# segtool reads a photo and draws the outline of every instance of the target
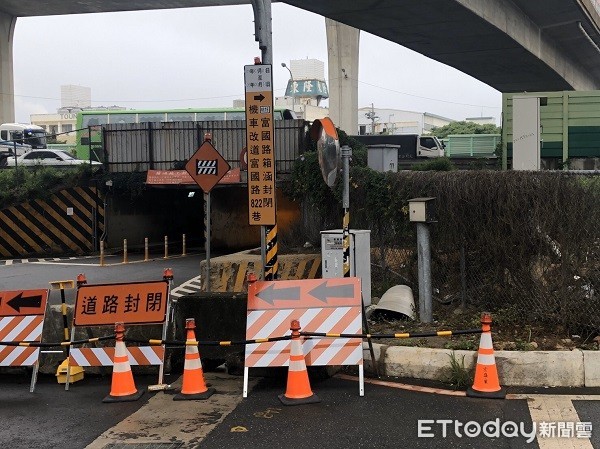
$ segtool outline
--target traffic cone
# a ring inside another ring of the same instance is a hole
[[[492,321],[490,313],[484,312],[481,318],[482,330],[473,387],[467,389],[466,396],[481,398],[494,398],[503,399],[506,395],[505,389],[500,386],[499,379],[494,354],[491,332],[491,325]]]
[[[113,373],[110,394],[103,399],[103,403],[116,402],[134,401],[140,398],[144,392],[143,390],[137,390],[134,381],[127,350],[123,339],[125,328],[124,323],[120,322],[115,324],[115,331],[116,337],[115,350],[113,364]]]
[[[173,400],[198,400],[207,399],[215,392],[215,388],[208,388],[204,380],[202,365],[194,331],[195,327],[195,320],[192,318],[186,319],[187,341],[182,386],[180,393],[174,396]]]
[[[278,396],[281,402],[285,405],[295,405],[315,403],[321,402],[321,399],[313,393],[311,389],[300,337],[300,324],[298,320],[292,320],[291,325],[292,336],[290,348],[290,355],[286,393]]]

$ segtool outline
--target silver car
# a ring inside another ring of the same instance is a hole
[[[7,158],[4,164],[7,168],[18,166],[54,166],[58,167],[73,166],[90,163],[90,161],[75,158],[65,151],[59,150],[41,149],[39,150],[32,150],[20,156]],[[98,167],[102,165],[102,163],[95,161],[91,161],[92,167]]]

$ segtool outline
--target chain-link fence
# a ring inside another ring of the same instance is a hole
[[[408,284],[418,299],[418,270],[415,225],[408,221],[408,199],[431,196],[436,198],[437,222],[430,225],[434,298],[434,314],[449,313],[460,305],[495,312],[512,325],[528,325],[561,326],[571,332],[592,331],[600,326],[600,176],[570,174],[563,172],[498,172],[490,171],[410,172],[381,174],[353,169],[351,184],[351,228],[371,230],[371,252],[373,295],[380,295],[394,284]]]

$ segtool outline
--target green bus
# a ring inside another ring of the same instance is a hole
[[[76,122],[76,156],[81,159],[90,160],[90,149],[92,153],[92,159],[99,160],[98,151],[102,147],[101,130],[101,125],[120,124],[177,122],[208,121],[245,120],[245,108],[198,108],[159,110],[136,110],[114,109],[85,110],[78,112]],[[285,108],[274,108],[274,120],[297,119],[296,115],[293,110]]]

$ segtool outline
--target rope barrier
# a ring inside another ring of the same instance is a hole
[[[20,342],[4,342],[0,341],[0,345],[7,346],[35,347],[46,347],[69,346],[108,340],[115,339],[115,335],[111,335],[109,336],[89,338],[84,340],[70,341],[60,342],[56,343],[36,342],[30,342],[26,341]]]
[[[483,329],[469,329],[467,330],[449,331],[451,330],[429,332],[411,333],[378,334],[339,334],[329,333],[307,332],[300,332],[301,336],[318,337],[343,338],[381,339],[406,338],[417,338],[441,336],[444,337],[455,335],[476,334],[481,334]]]
[[[438,336],[445,337],[456,335],[477,334],[481,334],[483,329],[469,329],[453,331],[448,330],[427,332],[382,334],[358,334],[306,332],[300,332],[301,336],[308,337],[335,338],[387,339],[421,338]],[[259,339],[232,341],[187,341],[155,339],[143,340],[138,339],[124,338],[125,342],[132,343],[154,345],[164,345],[176,348],[182,348],[188,346],[233,346],[290,340],[292,336],[283,336],[281,337],[272,337]],[[30,342],[4,342],[0,341],[0,346],[48,347],[65,346],[69,346],[115,339],[115,335],[91,338],[83,340],[69,341],[54,343]]]
[[[292,336],[283,336],[281,337],[273,337],[260,339],[233,341],[188,341],[166,340],[156,340],[152,339],[148,340],[142,340],[126,338],[124,340],[125,342],[142,344],[157,345],[165,345],[177,347],[194,346],[230,346],[252,344],[271,342],[290,340]]]

